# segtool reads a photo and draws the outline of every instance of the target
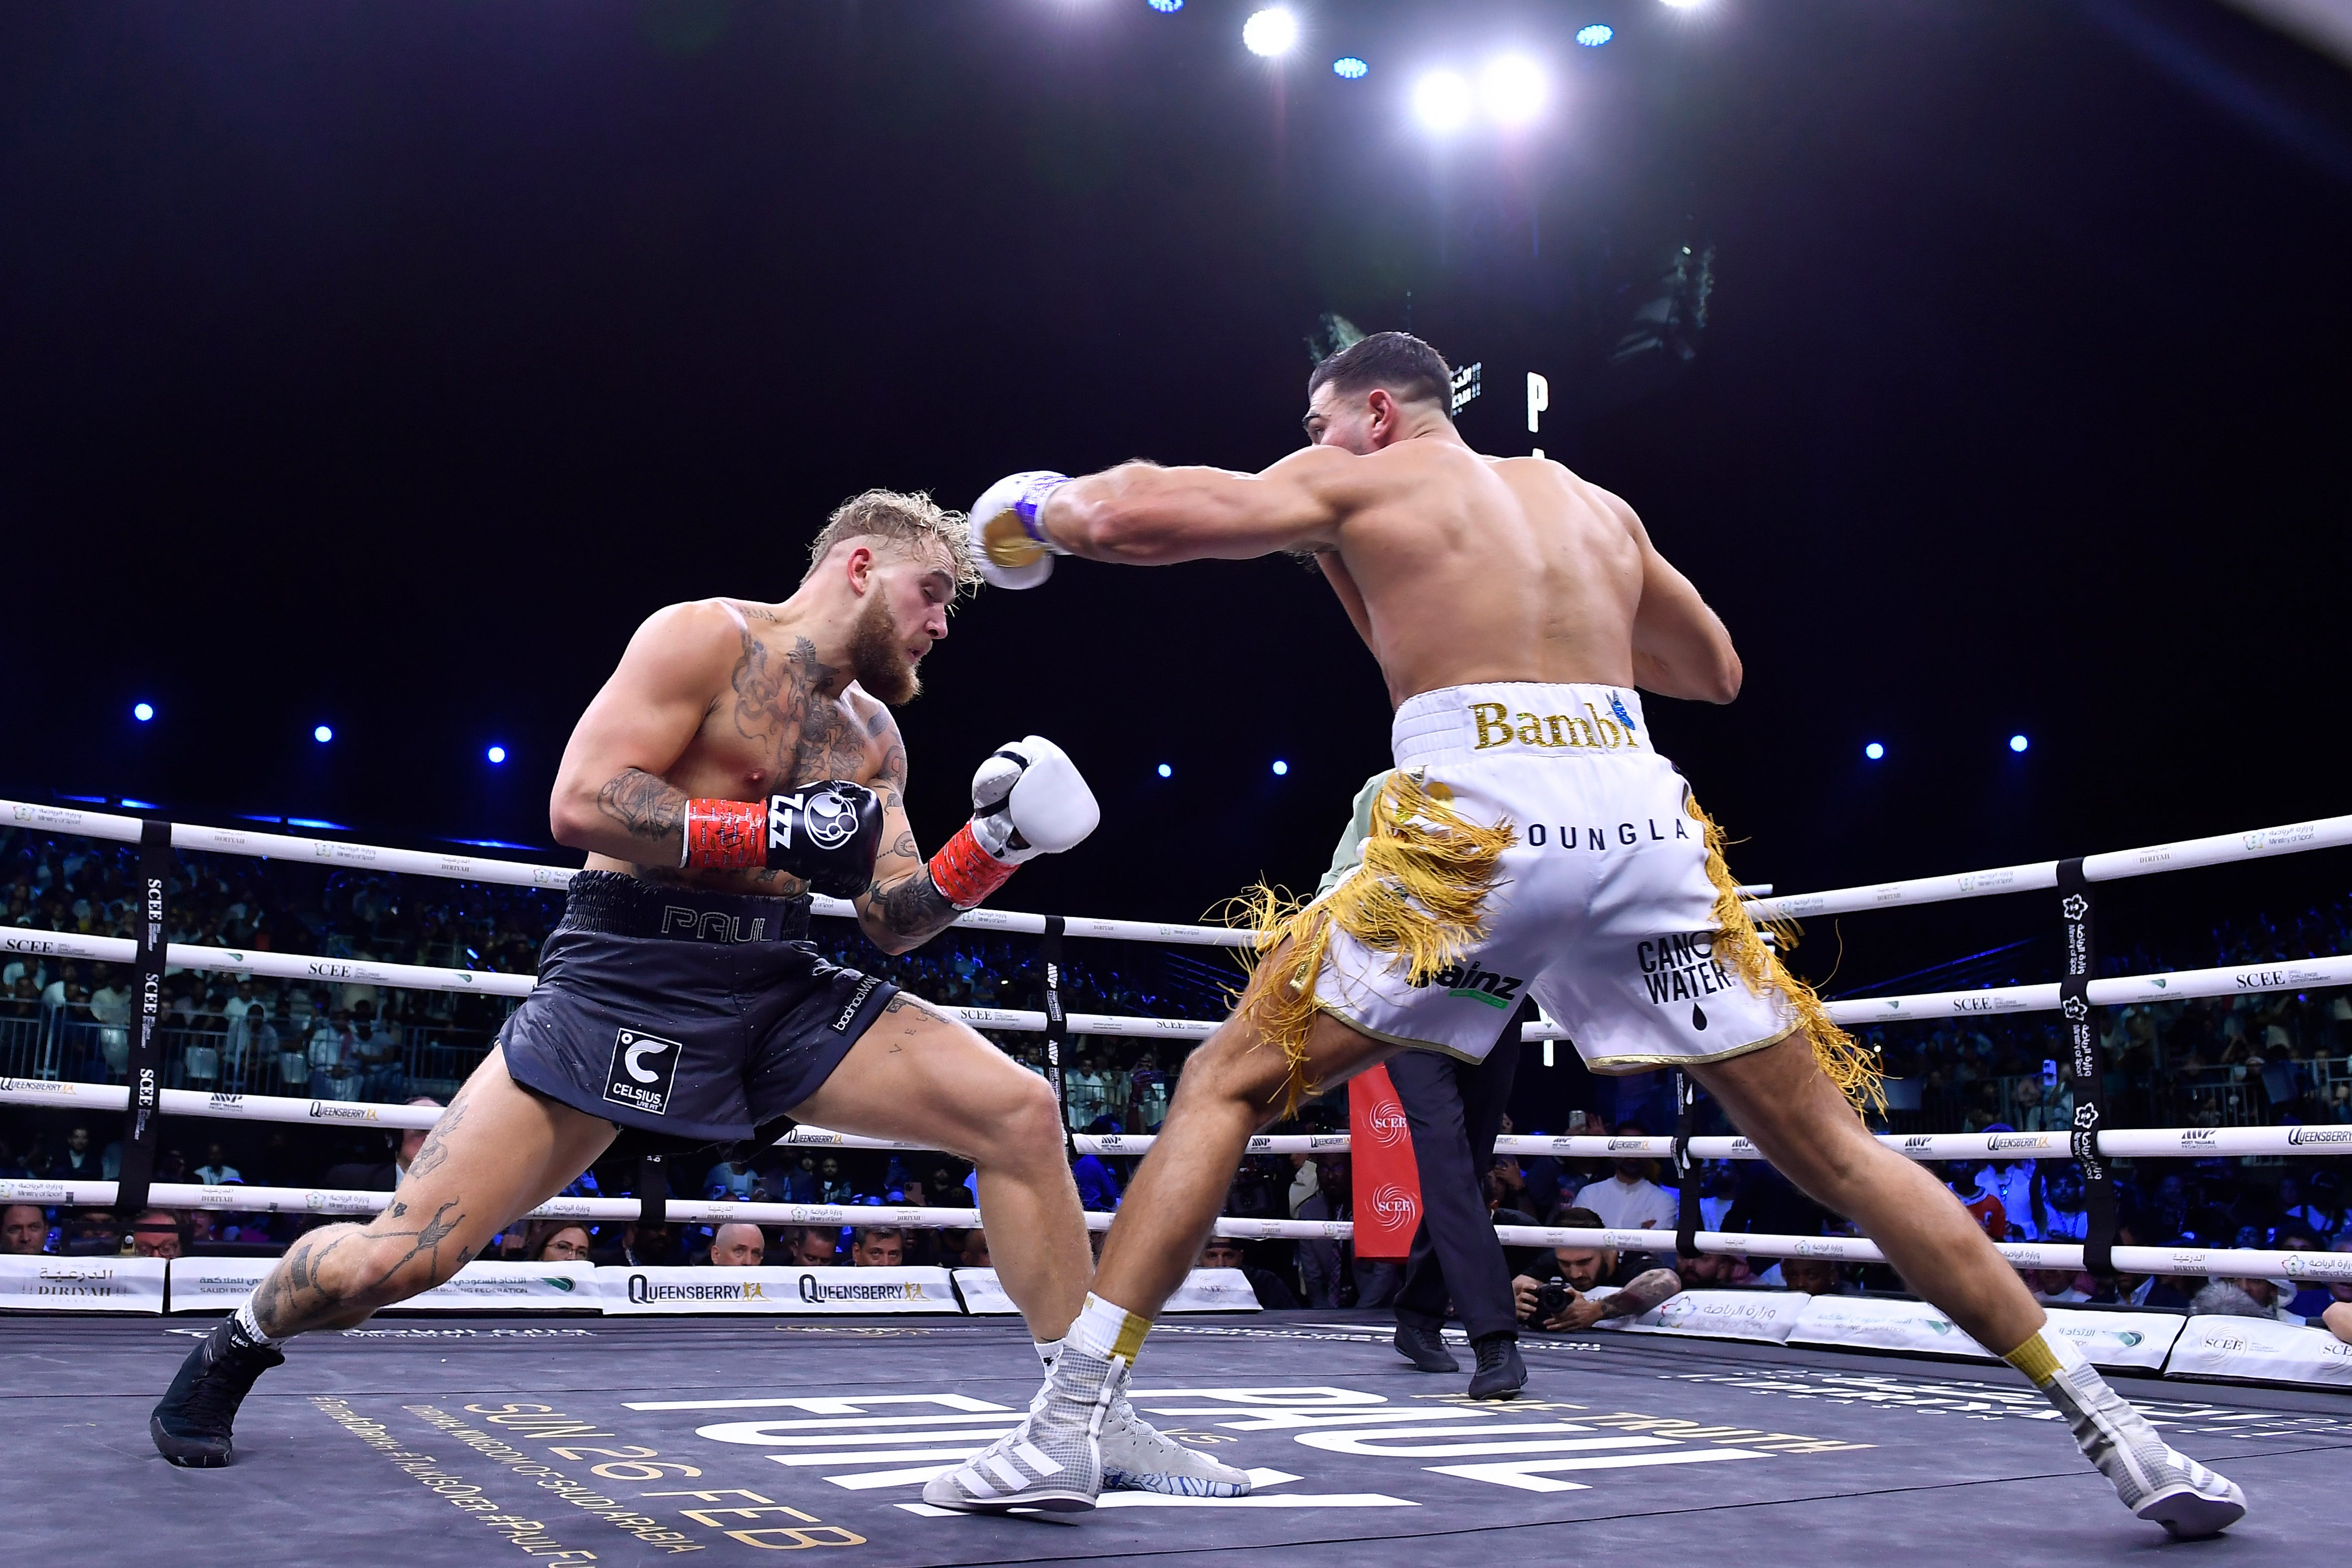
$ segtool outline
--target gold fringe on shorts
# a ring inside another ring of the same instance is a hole
[[[1755,995],[1776,989],[1790,1002],[1798,1026],[1809,1036],[1819,1065],[1860,1114],[1883,1113],[1886,1103],[1877,1059],[1832,1021],[1813,988],[1792,975],[1763,941],[1724,858],[1724,831],[1687,794],[1685,810],[1703,828],[1707,873],[1717,892],[1711,916],[1717,929],[1713,953],[1734,968]],[[1769,921],[1778,945],[1784,950],[1794,947],[1801,932],[1793,921]]]
[[[1271,967],[1257,962],[1244,999],[1264,1040],[1281,1049],[1288,1064],[1284,1115],[1294,1114],[1299,1099],[1318,1092],[1306,1077],[1307,1038],[1315,1019],[1317,979],[1334,925],[1372,949],[1391,955],[1390,963],[1418,985],[1457,960],[1484,936],[1483,906],[1517,832],[1508,821],[1484,827],[1461,815],[1443,785],[1426,785],[1418,770],[1399,769],[1387,780],[1374,804],[1362,864],[1318,902],[1302,903],[1263,883],[1252,887],[1228,906],[1229,916],[1257,930],[1253,950],[1260,960],[1289,945]]]

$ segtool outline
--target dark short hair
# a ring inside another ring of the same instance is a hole
[[[1604,1229],[1608,1228],[1596,1212],[1581,1207],[1567,1207],[1554,1213],[1550,1228],[1572,1229]]]
[[[1374,333],[1321,361],[1311,373],[1307,386],[1309,399],[1327,382],[1349,394],[1380,388],[1404,401],[1433,401],[1444,406],[1450,398],[1453,372],[1442,356],[1430,345],[1407,332],[1385,331]]]
[[[855,1234],[855,1242],[859,1245],[881,1239],[896,1239],[904,1240],[904,1233],[898,1227],[884,1226],[856,1228]]]

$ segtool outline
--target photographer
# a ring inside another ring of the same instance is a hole
[[[1518,1317],[1528,1327],[1549,1332],[1580,1332],[1606,1318],[1638,1316],[1681,1291],[1681,1281],[1674,1270],[1657,1267],[1625,1278],[1617,1249],[1560,1247],[1551,1251],[1552,1268],[1518,1274],[1512,1281]],[[1555,1228],[1604,1229],[1598,1216],[1587,1209],[1569,1208],[1552,1217]],[[1596,1301],[1587,1293],[1604,1285],[1617,1287],[1613,1294]],[[1537,1271],[1549,1274],[1548,1279],[1536,1278]]]

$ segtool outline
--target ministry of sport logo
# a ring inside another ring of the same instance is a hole
[[[665,1114],[683,1048],[679,1042],[625,1029],[618,1030],[603,1097],[606,1100],[656,1116]]]
[[[1518,988],[1525,983],[1522,977],[1507,976],[1485,969],[1474,959],[1439,967],[1426,977],[1411,982],[1417,988],[1434,986],[1444,988],[1449,997],[1476,1001],[1506,1011],[1517,1005]]]

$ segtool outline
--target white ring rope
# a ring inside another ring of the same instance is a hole
[[[979,1211],[969,1208],[785,1204],[677,1199],[665,1204],[666,1218],[680,1223],[962,1229],[985,1228]],[[2352,1281],[2352,1253],[2116,1246],[2113,1250],[2116,1270],[2127,1274]],[[149,1197],[157,1207],[368,1216],[384,1208],[396,1195],[391,1192],[157,1183]],[[1884,1263],[1881,1250],[1864,1239],[1701,1231],[1695,1238],[1699,1253],[1748,1257],[1814,1258],[1851,1263]],[[1675,1245],[1672,1231],[1496,1226],[1497,1241],[1511,1247],[1586,1247],[1646,1252]],[[0,1202],[109,1208],[116,1203],[117,1183],[0,1179]],[[1317,1239],[1339,1242],[1352,1239],[1352,1222],[1229,1218],[1215,1221],[1214,1235],[1237,1239]],[[641,1213],[635,1198],[558,1197],[523,1218],[632,1221]],[[2080,1271],[2085,1265],[2080,1244],[1996,1243],[2013,1266]],[[1097,1211],[1085,1215],[1089,1229],[1108,1230],[1115,1216]]]
[[[577,870],[497,859],[354,844],[339,841],[173,823],[170,833],[173,848],[551,889],[566,888]],[[2352,814],[2085,856],[2085,880],[2097,883],[2352,844]],[[2049,861],[1954,874],[1750,900],[1749,908],[1759,919],[1801,918],[2055,888],[2059,861]],[[142,818],[0,799],[10,821],[39,831],[135,843],[141,839]],[[1067,917],[1065,934],[1113,939],[1233,946],[1250,945],[1255,933],[1223,927]],[[1045,915],[976,909],[955,922],[960,928],[1043,934]],[[819,896],[812,900],[812,913],[836,917],[855,915],[849,902]]]
[[[2199,1158],[2259,1155],[2352,1155],[2352,1125],[2327,1124],[2273,1127],[2105,1129],[2097,1134],[2099,1153],[2110,1158]],[[159,1092],[163,1114],[261,1122],[423,1130],[434,1126],[444,1112],[441,1107],[164,1089]],[[2071,1157],[2068,1132],[1879,1134],[1878,1142],[1916,1161],[2058,1159]],[[1579,1159],[1643,1157],[1672,1158],[1675,1139],[1664,1136],[1624,1137],[1591,1134],[1498,1136],[1496,1154]],[[120,1113],[129,1107],[127,1086],[0,1077],[0,1103]],[[776,1139],[779,1147],[937,1152],[929,1145],[862,1136],[802,1125]],[[1252,1155],[1343,1153],[1351,1150],[1350,1134],[1255,1135],[1246,1149]],[[1070,1134],[1076,1152],[1108,1157],[1139,1157],[1156,1144],[1156,1134]],[[1693,1159],[1760,1160],[1766,1157],[1744,1136],[1699,1136],[1689,1141]]]
[[[514,997],[526,997],[537,983],[532,976],[268,952],[232,950],[174,943],[167,945],[166,965],[178,968],[330,982],[364,982],[392,987]],[[2352,954],[2309,959],[2264,961],[2220,967],[2091,979],[2086,991],[2091,1006],[2106,1006],[2352,985]],[[1846,999],[1825,1004],[1833,1020],[1856,1025],[2063,1010],[2060,985],[2050,984]],[[128,963],[136,956],[131,939],[11,928],[0,932],[0,952]],[[1221,1021],[1070,1012],[1066,1025],[1072,1035],[1202,1039],[1213,1032]],[[1014,1032],[1044,1032],[1048,1021],[1044,1011],[944,1006],[940,1009],[976,1028]],[[1568,1040],[1571,1033],[1557,1023],[1540,1021],[1521,1027],[1524,1041]]]

